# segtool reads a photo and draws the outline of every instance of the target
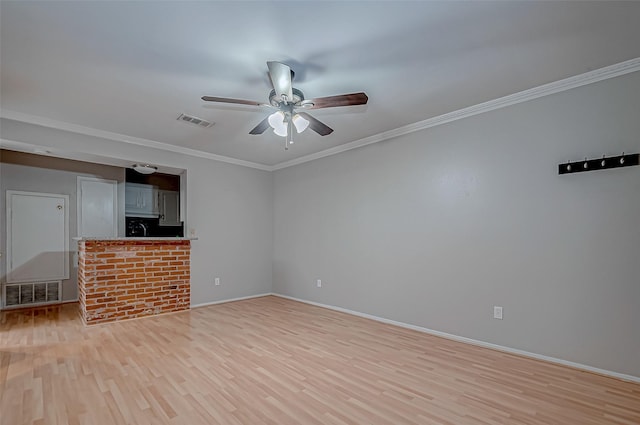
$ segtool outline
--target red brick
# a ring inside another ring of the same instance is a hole
[[[79,268],[78,272],[79,300],[85,324],[100,323],[126,318],[146,316],[151,314],[181,310],[190,309],[190,272],[190,241],[83,241],[79,242]]]

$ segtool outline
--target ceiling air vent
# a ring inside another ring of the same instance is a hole
[[[207,121],[203,119],[188,115],[184,114],[180,114],[178,118],[176,118],[180,121],[182,121],[186,122],[206,128],[210,127],[214,125],[214,123]]]

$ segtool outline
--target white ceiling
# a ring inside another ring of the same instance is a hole
[[[519,2],[281,1],[216,1],[208,2],[156,1],[112,1],[68,2],[0,1],[0,97],[3,114],[16,113],[154,141],[271,166],[503,96],[624,61],[640,57],[640,2]],[[257,137],[247,133],[270,112],[267,108],[207,103],[200,100],[205,95],[265,101],[271,88],[267,75],[267,60],[285,61],[297,73],[293,84],[309,98],[362,91],[369,95],[368,106],[313,110],[311,114],[336,130],[324,138],[309,130],[295,137],[295,144],[285,152],[283,139],[268,131]],[[175,120],[181,112],[215,122],[212,128],[202,128]]]

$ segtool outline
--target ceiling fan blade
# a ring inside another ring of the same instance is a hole
[[[358,92],[360,93],[355,93],[331,96],[312,99],[310,101],[315,105],[307,109],[316,109],[334,107],[346,106],[361,105],[366,104],[368,100],[368,96],[363,92]]]
[[[263,133],[266,129],[270,127],[268,121],[269,117],[268,116],[263,120],[255,127],[248,133],[254,135],[259,135]]]
[[[334,130],[315,118],[308,114],[303,112],[298,112],[299,116],[300,115],[309,121],[309,128],[310,128],[321,136],[325,136],[332,133]]]
[[[209,96],[208,96],[202,96],[202,100],[206,101],[215,102],[226,103],[239,104],[255,106],[260,106],[264,104],[259,102],[239,99],[226,98]]]
[[[292,72],[289,66],[279,62],[269,61],[267,65],[269,69],[269,75],[276,93],[279,99],[284,99],[283,96],[286,96],[286,100],[290,102],[293,100],[292,83]]]

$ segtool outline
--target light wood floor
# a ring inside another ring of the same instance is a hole
[[[276,297],[267,297],[195,309],[191,311],[84,328],[77,313],[77,305],[69,304],[52,308],[0,313],[0,425],[35,424],[180,424],[184,425],[211,424],[393,424],[560,424],[567,425],[640,424],[640,385],[460,343]]]

